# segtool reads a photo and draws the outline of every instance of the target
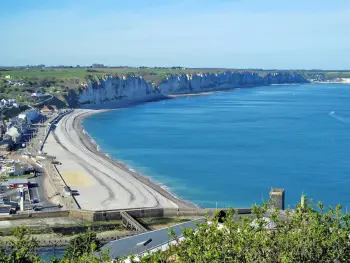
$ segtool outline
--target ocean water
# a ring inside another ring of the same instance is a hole
[[[341,204],[345,207],[350,206],[350,85],[342,84],[306,84],[304,85],[285,85],[240,89],[203,96],[183,97],[170,100],[150,103],[89,116],[83,123],[85,129],[108,155],[123,162],[133,169],[170,189],[175,195],[204,207],[248,207],[255,203],[266,201],[271,187],[284,188],[286,192],[286,203],[292,207],[299,201],[302,193],[306,194],[315,201],[322,201],[327,205]]]

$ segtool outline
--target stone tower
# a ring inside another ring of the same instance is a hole
[[[269,200],[270,207],[276,207],[281,210],[284,210],[285,206],[285,193],[284,189],[282,189],[272,188],[270,192],[270,202]]]

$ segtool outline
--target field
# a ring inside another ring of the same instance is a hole
[[[153,81],[158,82],[162,79],[168,74],[181,73],[210,72],[221,72],[226,69],[182,69],[160,68],[132,68],[126,67],[124,68],[42,68],[44,69],[36,68],[3,68],[2,73],[2,78],[6,75],[10,75],[12,79],[17,79],[19,80],[27,78],[51,79],[53,78],[61,80],[73,79],[77,79],[83,83],[85,76],[90,75],[99,76],[103,76],[106,74],[112,75],[116,74],[123,75],[133,74],[139,76],[141,76],[150,81],[155,80]]]

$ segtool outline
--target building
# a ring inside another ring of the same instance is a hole
[[[11,205],[1,204],[0,205],[0,216],[7,215],[9,215],[11,212]]]
[[[10,206],[12,211],[16,211],[19,207],[19,206],[17,202],[9,201],[4,201],[4,203],[3,201],[4,205],[6,205]]]
[[[39,92],[35,93],[35,92],[31,94],[31,97],[34,97],[39,98],[43,96],[43,94]]]
[[[32,109],[29,109],[25,111],[18,115],[18,118],[24,120],[29,120],[31,122],[35,121],[39,116],[40,115],[40,111],[39,110],[35,108],[30,108]]]
[[[9,104],[7,100],[5,99],[1,99],[0,101],[0,105],[3,107],[8,105]]]
[[[0,102],[0,108],[9,107],[14,106],[12,105],[16,104],[16,99],[7,99],[9,100],[5,99],[1,99]]]
[[[29,183],[28,179],[23,178],[20,178],[16,179],[11,179],[7,180],[6,184],[9,186],[17,189],[18,188],[28,188],[29,184]]]
[[[53,106],[49,105],[45,105],[41,110],[42,113],[53,113],[55,112],[55,108]]]
[[[3,173],[7,174],[11,176],[17,176],[22,175],[26,173],[31,172],[33,171],[33,167],[27,164],[3,164],[1,167],[1,168],[0,172]]]
[[[13,126],[11,127],[10,127],[8,131],[6,133],[10,138],[15,144],[20,143],[22,136],[22,134],[18,127]]]

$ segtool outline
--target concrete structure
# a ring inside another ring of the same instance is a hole
[[[9,215],[11,210],[11,206],[9,205],[4,204],[0,204],[0,216],[3,215]]]
[[[272,207],[276,207],[281,210],[284,210],[285,206],[285,193],[284,189],[282,189],[272,188],[270,192],[270,206]]]
[[[100,248],[104,251],[110,248],[109,254],[112,259],[117,259],[124,255],[128,255],[132,253],[137,254],[143,253],[148,250],[154,249],[162,245],[166,244],[170,242],[170,238],[168,232],[170,227],[174,232],[177,237],[182,237],[182,228],[188,228],[197,229],[196,223],[204,222],[204,218],[191,221],[166,228],[158,230],[148,232],[118,240],[112,241]]]
[[[68,186],[64,186],[63,188],[64,194],[64,196],[71,196],[72,194],[70,188]]]
[[[301,200],[301,208],[305,209],[306,207],[307,209],[307,196],[303,194],[302,193]]]
[[[140,232],[147,232],[148,230],[144,227],[136,220],[126,212],[124,211],[123,211],[119,214],[121,214],[122,222],[123,226],[127,228],[127,229],[134,230]]]
[[[24,206],[25,208],[24,203],[25,195],[24,190],[23,188],[20,188],[20,211],[24,211]]]

